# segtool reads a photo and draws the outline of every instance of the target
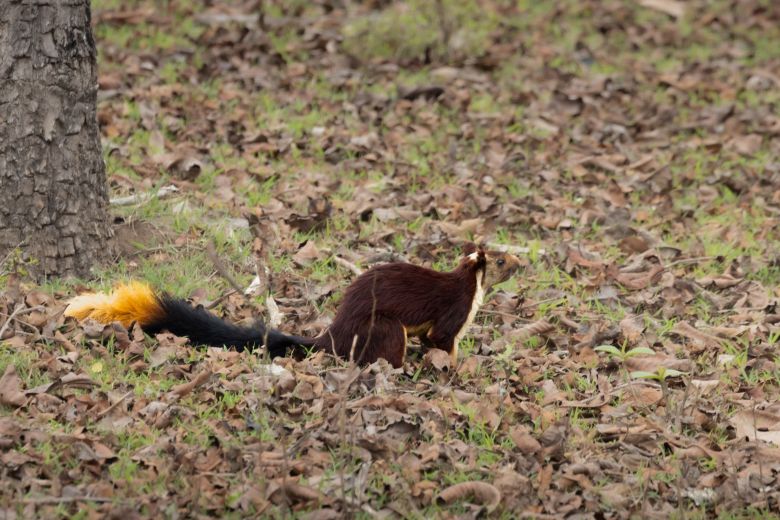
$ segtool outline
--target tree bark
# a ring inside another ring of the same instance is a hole
[[[9,258],[17,247],[25,260],[31,260],[27,268],[35,276],[85,276],[91,267],[108,259],[112,253],[112,231],[107,209],[108,201],[104,166],[96,116],[97,74],[95,45],[90,26],[91,16],[89,0],[0,0],[0,261]]]

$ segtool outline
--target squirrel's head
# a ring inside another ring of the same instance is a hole
[[[466,260],[471,260],[484,265],[484,271],[483,286],[485,290],[489,290],[493,285],[506,281],[520,268],[522,264],[519,258],[514,255],[505,252],[485,250],[480,246],[469,243],[464,246],[463,250]]]
[[[484,286],[486,290],[496,284],[506,281],[517,272],[521,265],[519,258],[514,255],[505,252],[495,251],[485,251],[486,262],[486,266]]]

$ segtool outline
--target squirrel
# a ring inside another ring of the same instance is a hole
[[[145,333],[153,334],[166,330],[178,336],[188,337],[193,344],[232,347],[239,351],[265,346],[271,357],[284,356],[289,349],[312,348],[332,353],[342,358],[366,365],[384,357],[395,369],[403,366],[409,336],[417,336],[424,346],[442,349],[449,353],[454,365],[457,360],[458,344],[472,322],[490,287],[507,280],[518,270],[521,264],[516,256],[502,252],[485,250],[472,244],[464,246],[464,256],[457,267],[449,272],[441,272],[407,263],[390,263],[376,266],[360,275],[347,289],[332,324],[316,338],[288,335],[259,323],[251,327],[234,325],[209,312],[201,306],[194,307],[185,300],[154,292],[148,284],[135,281],[117,286],[111,294],[93,293],[82,294],[70,300],[63,315],[81,320],[91,318],[103,323],[119,322],[126,328],[137,322]]]

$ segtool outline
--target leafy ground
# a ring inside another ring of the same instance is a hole
[[[510,1],[283,1],[211,2],[98,0],[93,7],[101,86],[99,109],[120,257],[91,280],[30,285],[9,260],[2,266],[0,374],[0,507],[5,517],[299,517],[304,518],[474,516],[549,518],[776,518],[780,502],[780,231],[780,6],[771,0]],[[494,294],[473,325],[456,368],[439,369],[435,354],[412,353],[401,371],[380,363],[360,370],[319,354],[302,361],[278,360],[272,370],[264,356],[195,348],[169,335],[146,339],[138,330],[75,324],[60,316],[67,298],[83,288],[107,288],[118,279],[137,278],[209,306],[233,320],[274,316],[283,330],[316,335],[326,326],[356,266],[397,258],[442,269],[453,266],[464,239],[527,248],[525,271]],[[246,288],[257,274],[261,286],[246,299],[232,287]],[[470,494],[448,486],[477,481]],[[165,197],[154,195],[166,185],[179,188]]]

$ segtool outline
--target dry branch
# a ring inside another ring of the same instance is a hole
[[[333,257],[335,263],[349,270],[355,274],[355,275],[360,276],[364,271],[356,265],[350,262],[345,259],[338,256]]]
[[[168,185],[161,188],[156,192],[152,193],[148,192],[135,194],[130,196],[118,197],[110,199],[110,204],[114,206],[124,206],[144,203],[154,198],[163,199],[179,192],[179,189],[173,185]]]
[[[182,397],[190,393],[197,387],[208,381],[211,375],[211,371],[208,368],[199,373],[191,380],[189,382],[174,386],[170,393],[178,397]]]

